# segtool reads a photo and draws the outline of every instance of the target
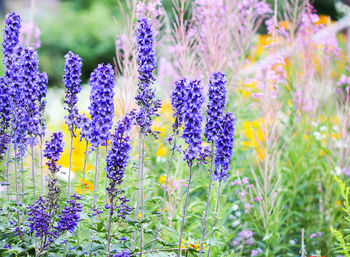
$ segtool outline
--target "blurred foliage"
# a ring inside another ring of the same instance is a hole
[[[50,81],[49,86],[57,86],[62,87],[62,76],[64,72],[64,55],[70,50],[80,55],[83,59],[82,82],[87,82],[90,74],[99,63],[113,63],[113,59],[115,54],[115,36],[119,34],[120,29],[123,25],[123,20],[121,15],[120,4],[126,6],[126,0],[62,0],[58,10],[52,12],[42,13],[37,17],[37,21],[42,33],[41,36],[42,45],[39,51],[40,67],[48,73]],[[315,0],[314,3],[319,12],[329,14],[334,20],[336,16],[334,6],[334,0]],[[163,0],[162,2],[171,19],[173,19],[172,0]],[[272,6],[275,0],[267,0]],[[281,5],[283,1],[277,1]]]
[[[38,22],[42,33],[41,36],[42,45],[39,51],[40,63],[41,67],[48,73],[50,80],[50,85],[60,85],[64,71],[64,55],[70,50],[80,55],[83,60],[83,66],[82,70],[83,76],[83,81],[87,80],[93,69],[100,63],[113,63],[115,47],[114,39],[118,28],[113,18],[114,16],[118,17],[120,13],[117,8],[111,8],[112,4],[108,5],[103,2],[94,1],[86,8],[77,10],[77,3],[64,2],[56,12],[41,16]],[[119,18],[118,23],[123,22]]]

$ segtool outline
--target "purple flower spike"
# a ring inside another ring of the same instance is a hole
[[[110,131],[113,125],[114,107],[113,96],[114,98],[114,72],[112,66],[109,64],[105,65],[100,63],[97,68],[92,72],[90,79],[90,84],[91,88],[90,99],[91,104],[89,108],[91,116],[91,121],[88,140],[91,144],[94,149],[101,145],[105,145],[106,141],[110,138]]]
[[[140,127],[143,132],[147,133],[151,133],[150,129],[152,122],[152,118],[157,115],[158,110],[161,106],[160,100],[155,100],[155,90],[150,87],[154,83],[155,79],[153,72],[156,66],[156,61],[154,47],[154,37],[150,20],[146,18],[138,20],[138,24],[137,35],[138,57],[137,61],[139,66],[138,70],[139,74],[138,90],[138,94],[135,98],[140,108],[140,110],[136,118],[137,123]]]
[[[41,129],[40,134],[43,135],[45,134],[46,126],[45,114],[46,100],[47,89],[48,81],[48,77],[46,73],[44,72],[38,72],[36,79],[37,79],[36,84],[37,82],[37,91],[38,95],[37,95],[39,107],[39,111],[40,119],[39,117],[40,131]]]
[[[30,142],[30,139],[40,134],[39,124],[40,116],[39,107],[37,103],[38,99],[38,91],[39,91],[37,83],[38,67],[39,69],[37,54],[32,48],[18,46],[13,49],[14,53],[7,58],[7,67],[5,73],[5,78],[7,85],[10,89],[10,93],[12,102],[12,112],[13,117],[12,122],[12,127],[14,132],[13,139],[19,149],[19,155],[23,156],[27,147]]]
[[[59,165],[58,167],[56,164],[60,157],[63,152],[64,143],[63,142],[63,135],[62,131],[57,133],[53,133],[51,137],[51,140],[46,142],[45,144],[44,155],[48,160],[47,164],[52,174],[56,174],[59,169]]]
[[[185,106],[184,123],[183,135],[182,136],[187,144],[187,148],[185,151],[185,159],[190,166],[194,160],[195,160],[201,151],[202,148],[201,143],[202,123],[203,119],[202,105],[204,101],[203,95],[202,91],[203,91],[200,80],[194,80],[190,82],[188,88],[188,95]]]
[[[177,134],[180,127],[182,126],[184,118],[185,110],[185,104],[187,99],[188,89],[188,82],[186,78],[181,79],[175,82],[175,86],[172,92],[171,97],[171,104],[173,111],[173,116],[175,119],[173,126],[173,127],[175,134]]]
[[[226,90],[225,86],[227,81],[224,74],[220,72],[215,72],[211,74],[209,84],[209,99],[207,109],[207,113],[205,131],[205,136],[209,143],[210,141],[215,142],[220,132],[220,128],[221,126],[220,121],[224,111],[226,104]]]
[[[4,56],[6,57],[11,54],[12,54],[14,47],[18,45],[19,39],[19,33],[21,26],[21,20],[19,15],[14,12],[6,15],[5,22],[5,27],[3,31],[3,44],[2,42]]]
[[[27,207],[28,211],[28,217],[27,219],[30,233],[35,232],[35,237],[41,237],[46,235],[50,235],[50,228],[51,218],[50,214],[46,211],[47,207],[47,202],[44,198],[40,196],[36,202],[31,206]]]
[[[63,78],[63,81],[66,88],[66,96],[65,101],[66,105],[65,108],[68,112],[68,116],[65,117],[66,123],[68,126],[70,132],[74,134],[75,129],[78,127],[77,120],[79,117],[77,104],[78,100],[77,94],[81,91],[81,87],[80,83],[81,81],[80,77],[81,75],[82,59],[77,55],[70,51],[65,55],[65,74]]]
[[[215,164],[214,179],[219,181],[226,180],[228,176],[229,166],[233,153],[235,125],[235,118],[232,113],[226,113],[223,118],[221,122],[222,125],[219,137],[215,143],[216,150],[215,153]]]
[[[113,257],[130,257],[130,254],[128,250],[124,250],[120,253],[118,252],[113,255]]]
[[[112,135],[111,145],[108,152],[106,161],[106,165],[107,177],[109,180],[109,184],[107,187],[107,191],[111,199],[120,193],[115,187],[123,182],[123,178],[126,167],[129,160],[129,154],[131,149],[130,142],[130,138],[128,134],[134,122],[134,112],[132,112],[124,116],[122,120],[120,120],[116,126],[114,135]]]
[[[125,219],[127,215],[130,215],[132,208],[126,204],[130,201],[123,196],[116,197],[122,193],[120,189],[116,187],[122,183],[127,163],[129,162],[129,154],[131,149],[130,142],[130,138],[128,134],[134,123],[135,116],[135,112],[133,110],[132,112],[124,116],[122,120],[120,120],[116,126],[114,135],[112,137],[111,145],[108,152],[107,157],[106,163],[107,177],[109,181],[107,188],[110,204],[105,206],[106,209],[110,209],[110,215],[113,215],[114,211],[117,210],[117,216],[121,218],[121,219]],[[119,199],[119,206],[117,204]]]
[[[71,199],[67,201],[65,208],[61,211],[61,215],[59,215],[59,220],[57,224],[54,228],[55,228],[57,237],[67,231],[73,233],[75,228],[76,228],[80,219],[80,215],[79,214],[82,210],[82,204],[77,201],[82,199],[81,198],[81,197],[75,194],[70,197]]]

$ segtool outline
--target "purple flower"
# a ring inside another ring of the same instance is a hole
[[[203,119],[202,105],[204,100],[202,92],[202,88],[200,80],[194,80],[189,82],[188,94],[185,106],[184,123],[183,135],[182,136],[187,144],[187,147],[185,151],[185,159],[190,166],[194,160],[195,160],[201,151],[202,148],[201,143],[202,123]]]
[[[209,143],[210,141],[215,142],[217,138],[220,133],[221,126],[220,122],[226,105],[226,90],[225,86],[227,81],[225,77],[224,73],[219,72],[215,72],[211,74],[209,82],[209,99],[207,107],[207,113],[205,129],[205,136]]]
[[[46,235],[51,235],[50,228],[51,221],[51,217],[49,213],[47,211],[47,206],[48,206],[47,202],[44,198],[40,196],[36,202],[31,206],[27,207],[28,211],[28,216],[27,221],[29,228],[29,233],[35,232],[35,237],[42,237]]]
[[[62,131],[57,133],[53,133],[51,137],[51,140],[46,142],[45,144],[44,155],[48,160],[47,164],[52,174],[54,174],[58,172],[59,168],[56,164],[60,157],[63,152],[63,145],[64,147],[63,139],[63,135]]]
[[[188,87],[189,82],[188,82],[186,78],[184,78],[175,82],[175,86],[172,92],[171,97],[171,106],[173,110],[173,116],[175,120],[173,125],[174,133],[177,134],[180,127],[182,126],[184,118],[185,110],[185,104],[187,99]]]
[[[63,150],[63,135],[61,131],[57,133],[53,133],[50,140],[45,143],[44,155],[48,160],[47,164],[51,173],[49,174],[48,193],[46,197],[41,197],[31,206],[27,207],[28,211],[29,209],[27,222],[30,233],[35,232],[35,236],[40,238],[39,251],[42,251],[46,249],[59,237],[67,231],[73,232],[77,225],[80,218],[79,212],[82,212],[82,205],[77,201],[81,199],[81,197],[74,194],[69,198],[65,207],[57,218],[59,206],[60,191],[55,175],[58,171],[60,167],[55,164],[58,161]]]
[[[117,210],[118,210],[117,213],[118,213],[117,216],[122,219],[125,220],[127,215],[128,217],[133,209],[134,208],[130,207],[127,203],[130,201],[124,196],[120,196],[119,199],[119,205],[116,206]]]
[[[240,237],[243,238],[248,239],[253,237],[254,233],[253,231],[247,230],[242,230],[239,234]]]
[[[90,79],[91,92],[90,95],[90,104],[89,108],[91,117],[91,122],[89,132],[88,140],[91,144],[94,149],[101,145],[105,145],[106,141],[110,138],[110,129],[113,127],[114,105],[113,99],[114,95],[114,72],[112,66],[109,64],[105,65],[100,63],[97,68],[92,72]]]
[[[3,44],[2,42],[3,49],[3,53],[5,57],[11,54],[12,54],[13,48],[18,44],[19,40],[19,33],[21,26],[21,20],[19,15],[14,12],[6,15],[5,22],[5,27],[3,31]]]
[[[64,210],[61,211],[61,215],[59,215],[59,220],[57,224],[54,228],[55,228],[56,237],[57,237],[68,231],[72,233],[74,232],[74,230],[78,224],[80,217],[79,213],[82,211],[82,204],[76,201],[81,200],[81,197],[75,194],[70,197],[70,200],[68,200]]]
[[[7,146],[10,141],[10,136],[5,133],[1,133],[0,136],[0,161],[2,160],[6,152],[8,147]]]
[[[0,145],[0,160],[7,149],[7,145],[9,142],[8,138],[9,134],[7,130],[9,128],[12,115],[13,104],[11,98],[11,93],[9,85],[9,76],[8,69],[12,66],[8,65],[9,59],[8,57],[13,53],[13,49],[18,45],[19,39],[19,32],[21,25],[21,20],[19,15],[14,12],[6,15],[5,22],[5,27],[3,31],[3,44],[2,42],[3,49],[2,49],[4,56],[3,61],[5,72],[5,76],[0,78],[0,134],[1,138]]]
[[[113,215],[115,210],[117,210],[117,217],[124,219],[129,215],[132,210],[132,208],[126,204],[130,201],[123,196],[116,197],[122,193],[120,189],[116,187],[122,183],[127,163],[129,162],[129,154],[131,149],[130,142],[130,138],[128,134],[134,123],[135,112],[133,111],[126,115],[120,120],[116,126],[114,135],[112,137],[111,145],[107,154],[106,167],[107,177],[109,181],[106,190],[107,190],[110,202],[110,205],[106,204],[105,208],[109,210],[111,216]]]
[[[157,115],[158,110],[161,106],[160,100],[155,99],[155,90],[150,87],[154,83],[155,79],[153,72],[156,66],[156,61],[154,47],[154,37],[150,20],[146,18],[143,18],[138,20],[138,26],[136,35],[137,39],[138,52],[138,56],[137,61],[139,66],[138,69],[139,75],[138,90],[138,94],[135,98],[140,109],[136,117],[137,124],[140,126],[141,130],[145,133],[151,133],[150,129],[152,122],[152,118]]]
[[[37,89],[37,97],[39,108],[39,114],[40,134],[43,135],[45,134],[46,126],[45,114],[46,100],[47,89],[48,81],[48,77],[46,73],[44,72],[38,72],[36,77]]]
[[[14,133],[12,136],[14,141],[19,149],[19,155],[23,156],[29,142],[29,139],[34,137],[40,133],[39,128],[39,123],[40,115],[38,103],[38,92],[39,90],[37,86],[38,62],[37,53],[31,48],[18,46],[13,49],[13,53],[6,58],[5,80],[10,89],[12,104],[12,112],[13,117],[12,122],[12,126]]]
[[[118,252],[113,255],[113,257],[130,257],[129,251],[128,250],[124,250],[120,253]]]
[[[349,177],[350,177],[350,170],[346,167],[345,166],[342,170],[342,173]]]
[[[215,143],[216,150],[215,153],[215,162],[214,160],[215,165],[214,178],[219,181],[226,180],[228,176],[229,166],[233,153],[235,125],[235,118],[232,113],[226,113],[224,117],[223,116],[221,131],[218,139]]]
[[[91,122],[88,117],[84,114],[82,114],[77,117],[77,127],[81,130],[80,135],[80,139],[81,141],[84,137],[86,141],[87,140],[88,140],[90,126]]]
[[[119,190],[116,189],[116,186],[121,184],[123,181],[123,177],[125,172],[126,166],[129,161],[129,154],[131,149],[130,142],[130,138],[128,134],[134,122],[134,112],[132,112],[124,116],[117,124],[115,128],[115,132],[112,136],[111,144],[109,150],[107,154],[106,165],[107,178],[109,179],[109,184],[107,187],[107,191],[111,199],[112,199],[119,194]]]
[[[11,111],[12,106],[11,99],[10,90],[6,82],[4,77],[0,77],[0,131],[2,135],[8,128],[10,124],[11,116],[12,112]]]
[[[74,130],[78,127],[77,125],[78,109],[77,105],[78,99],[77,94],[81,91],[81,87],[80,83],[81,81],[80,77],[81,75],[82,59],[77,55],[70,51],[65,55],[65,74],[63,78],[63,81],[66,88],[66,96],[65,101],[66,105],[65,108],[68,112],[68,116],[65,117],[66,123],[68,126],[70,132],[74,135]]]
[[[252,250],[251,253],[251,257],[253,257],[259,255],[260,253],[264,253],[263,252],[260,248],[255,249],[257,250]]]
[[[321,236],[323,233],[321,232],[316,232],[318,233],[313,233],[310,235],[310,239]]]

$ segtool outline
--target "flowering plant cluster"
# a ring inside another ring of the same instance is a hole
[[[308,1],[285,0],[280,9],[264,0],[200,0],[188,1],[172,0],[173,11],[170,17],[160,0],[129,1],[119,7],[123,9],[123,34],[116,36],[116,63],[95,63],[88,80],[84,75],[91,66],[79,46],[62,57],[63,90],[47,85],[57,83],[44,72],[46,61],[38,63],[46,44],[34,19],[25,24],[16,12],[5,17],[2,48],[4,73],[0,81],[0,256],[105,256],[109,257],[158,256],[333,256],[349,256],[349,238],[342,212],[349,213],[348,205],[350,190],[346,185],[350,172],[350,121],[350,79],[344,56],[345,34],[339,30],[346,22],[334,22],[328,17],[319,15]],[[58,128],[49,110],[55,110],[55,119],[64,124]],[[62,94],[61,107],[52,98]],[[265,26],[267,34],[258,34],[258,29]],[[339,187],[335,187],[332,178],[335,174]]]

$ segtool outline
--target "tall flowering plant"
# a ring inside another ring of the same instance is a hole
[[[114,104],[113,100],[114,96],[114,72],[112,66],[109,64],[105,65],[103,64],[99,64],[92,73],[90,77],[90,84],[91,88],[90,99],[90,104],[89,108],[91,117],[91,121],[87,136],[88,140],[91,144],[91,147],[96,150],[96,160],[93,193],[94,191],[94,208],[96,203],[96,197],[95,193],[97,189],[99,178],[98,162],[99,156],[99,146],[107,146],[107,142],[110,138],[110,131],[113,124],[114,108]]]
[[[1,77],[0,82],[0,146],[0,160],[2,159],[7,149],[7,146],[10,141],[9,132],[8,130],[10,126],[12,104],[10,96],[10,89],[8,83],[8,76],[7,69],[9,68],[10,64],[7,57],[13,53],[13,48],[18,44],[19,40],[19,32],[21,25],[21,20],[19,15],[14,12],[6,15],[5,22],[5,27],[3,31],[3,37],[2,50],[4,57],[3,62],[5,69],[5,76]]]
[[[184,120],[184,127],[182,137],[186,141],[187,146],[184,152],[184,159],[187,163],[190,170],[188,180],[187,188],[186,197],[183,209],[182,221],[180,235],[178,254],[180,257],[181,253],[182,240],[184,228],[186,214],[186,210],[189,196],[190,186],[192,178],[193,173],[192,169],[193,167],[194,161],[198,158],[202,148],[201,134],[202,132],[202,124],[203,118],[202,105],[204,101],[203,93],[203,89],[200,80],[191,80],[188,85],[188,96],[185,103]]]
[[[107,256],[110,256],[111,234],[112,223],[113,215],[117,212],[117,216],[123,220],[125,219],[127,215],[130,215],[132,208],[127,205],[128,200],[122,195],[122,191],[118,186],[123,182],[123,178],[125,173],[126,166],[129,161],[129,156],[131,148],[130,143],[130,138],[128,134],[134,122],[134,113],[132,112],[123,117],[116,126],[115,131],[112,137],[111,145],[107,155],[106,163],[107,163],[106,167],[107,177],[109,182],[106,189],[108,194],[109,203],[105,205],[108,210],[109,215],[108,232],[108,237]]]
[[[213,168],[215,147],[221,139],[221,134],[223,126],[222,122],[223,120],[223,115],[226,105],[226,85],[227,81],[224,73],[218,72],[213,72],[210,77],[209,84],[208,100],[207,109],[207,114],[204,134],[207,140],[211,145],[210,171],[209,178],[208,193],[206,207],[203,222],[201,244],[201,249],[203,249],[206,228],[207,218],[209,207],[212,184],[212,182],[214,175]],[[201,256],[201,252],[198,254]]]
[[[59,210],[60,188],[57,183],[56,175],[59,171],[60,167],[57,163],[63,150],[64,143],[63,142],[63,134],[59,131],[58,133],[52,133],[51,140],[46,142],[43,156],[47,158],[47,165],[50,171],[48,186],[48,192],[47,196],[40,196],[34,204],[28,207],[28,217],[27,222],[29,230],[29,233],[34,233],[35,237],[39,239],[39,247],[38,245],[36,256],[44,254],[55,240],[68,231],[73,232],[77,225],[80,218],[79,214],[82,210],[82,206],[78,201],[81,197],[73,194],[59,215]]]
[[[178,148],[177,141],[180,134],[180,129],[183,125],[185,110],[185,105],[187,97],[189,80],[184,78],[175,82],[174,88],[171,94],[171,109],[172,107],[174,121],[172,126],[173,128],[173,135],[169,139],[170,143],[172,143],[171,154],[166,175],[165,184],[162,202],[162,206],[159,214],[158,223],[156,231],[153,245],[153,249],[155,248],[158,237],[160,230],[161,218],[164,211],[165,205],[166,196],[168,189],[169,176],[171,167],[174,158],[175,152]]]
[[[81,91],[80,79],[81,73],[82,59],[77,55],[70,51],[65,55],[65,74],[63,78],[63,81],[66,88],[66,92],[65,103],[66,104],[65,108],[68,112],[68,116],[65,117],[68,128],[71,134],[71,144],[69,165],[68,178],[68,182],[67,195],[70,196],[70,188],[71,172],[73,139],[75,136],[75,131],[78,126],[78,122],[79,116],[77,104],[78,100],[77,94]]]
[[[136,122],[140,128],[139,160],[138,169],[139,190],[138,191],[136,208],[135,217],[138,217],[139,207],[141,207],[141,219],[145,218],[144,217],[144,156],[145,140],[147,135],[150,134],[156,135],[156,133],[151,131],[152,119],[156,116],[158,116],[157,112],[161,105],[161,101],[155,98],[155,90],[151,87],[155,80],[153,72],[157,65],[154,47],[154,36],[151,21],[146,18],[139,18],[136,37],[138,52],[137,60],[139,77],[138,86],[138,93],[135,99],[139,107],[139,111],[136,115]],[[143,223],[141,223],[140,247],[143,251]]]

